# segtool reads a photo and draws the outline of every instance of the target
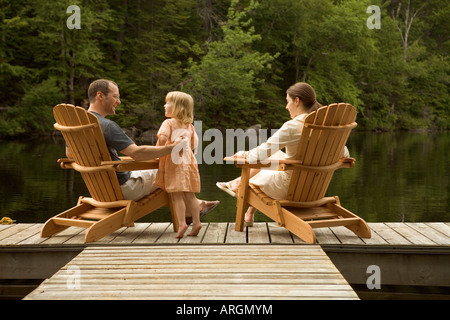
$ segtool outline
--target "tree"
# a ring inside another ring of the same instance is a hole
[[[206,43],[207,53],[202,57],[200,62],[192,61],[192,65],[187,69],[188,81],[183,89],[192,93],[195,97],[197,118],[202,120],[204,128],[214,127],[221,129],[225,129],[231,124],[237,127],[247,126],[254,123],[258,113],[257,106],[259,101],[256,95],[257,88],[262,84],[261,74],[266,68],[270,68],[270,63],[275,58],[267,53],[260,53],[252,48],[253,43],[261,39],[259,35],[255,34],[255,30],[252,24],[252,19],[248,18],[249,14],[259,6],[257,2],[251,1],[249,6],[241,11],[237,10],[238,0],[233,0],[228,12],[228,21],[221,27],[223,34],[223,39]]]
[[[188,57],[191,53],[191,47],[203,37],[204,33],[196,31],[201,28],[202,22],[196,14],[196,3],[190,0],[172,0],[134,1],[128,0],[127,5],[121,14],[126,22],[124,28],[120,31],[123,35],[123,40],[121,44],[121,72],[117,76],[117,81],[120,86],[123,105],[119,110],[119,116],[115,119],[123,126],[136,126],[144,129],[157,128],[164,119],[163,105],[165,96],[168,91],[176,90],[183,80],[184,70],[188,65]]]
[[[57,103],[66,102],[75,104],[76,96],[85,95],[84,84],[88,79],[99,76],[102,72],[103,55],[99,45],[100,34],[109,26],[107,22],[111,22],[107,2],[100,0],[90,6],[91,1],[75,1],[69,0],[53,2],[45,2],[34,0],[30,0],[19,7],[9,5],[8,19],[4,13],[4,19],[13,23],[8,26],[19,29],[19,35],[7,32],[7,28],[3,33],[7,43],[11,39],[15,45],[12,53],[15,59],[11,61],[12,70],[25,70],[19,84],[14,87],[22,93],[19,101],[10,106],[4,118],[4,125],[8,125],[9,121],[12,117],[16,126],[11,134],[21,134],[27,132],[40,133],[48,131],[53,125],[52,107]],[[67,8],[72,5],[77,5],[82,8],[81,29],[68,29],[67,20],[70,16],[67,12]]]

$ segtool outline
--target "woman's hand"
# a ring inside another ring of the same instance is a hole
[[[240,162],[244,161],[244,163],[248,155],[248,151],[239,151],[233,156],[235,159],[239,159]]]

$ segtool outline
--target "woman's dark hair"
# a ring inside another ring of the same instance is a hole
[[[300,82],[293,85],[287,90],[287,94],[293,99],[298,97],[302,102],[308,113],[315,111],[323,105],[317,102],[316,98],[316,94],[313,88],[308,84],[304,82]]]

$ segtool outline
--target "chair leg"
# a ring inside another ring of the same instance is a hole
[[[248,199],[249,178],[250,176],[250,168],[242,168],[241,176],[241,180],[238,192],[236,205],[237,207],[236,217],[235,230],[238,231],[243,231],[244,226],[245,212],[248,205],[247,199]]]
[[[357,235],[363,238],[371,238],[371,232],[370,228],[366,222],[366,221],[361,218],[343,207],[342,207],[340,202],[339,197],[335,196],[336,200],[337,200],[335,204],[329,204],[328,207],[332,208],[333,211],[339,213],[342,217],[347,218],[351,218],[358,219],[356,223],[350,224],[344,226],[353,232]]]
[[[357,235],[363,238],[371,238],[371,230],[367,223],[361,218],[360,219],[357,224],[355,224],[347,226],[346,227]]]
[[[111,214],[109,217],[100,220],[93,225],[87,229],[85,236],[85,243],[89,243],[97,241],[104,237],[121,228],[125,226],[123,223],[127,208],[123,208],[116,212]]]
[[[93,206],[83,203],[82,204],[79,199],[77,206],[74,207],[47,220],[43,227],[42,226],[40,237],[49,237],[62,231],[69,227],[71,225],[63,225],[55,223],[53,219],[56,218],[70,218],[76,216],[85,212]]]
[[[244,225],[245,216],[245,212],[247,208],[245,205],[246,204],[242,201],[237,201],[237,210],[236,215],[235,230],[238,231],[243,231]]]
[[[47,221],[46,222],[41,230],[40,237],[44,238],[49,237],[62,231],[69,227],[67,226],[59,225],[55,224],[53,220],[51,219],[50,219]]]

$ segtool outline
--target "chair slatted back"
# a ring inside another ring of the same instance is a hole
[[[57,123],[56,128],[61,131],[68,146],[75,160],[76,164],[85,168],[99,169],[102,161],[110,161],[111,159],[99,122],[96,116],[82,108],[66,104],[61,104],[54,107],[53,111],[55,119]],[[80,171],[83,178],[92,198],[98,201],[107,202],[123,200],[122,194],[116,173],[113,171],[98,171],[86,172]]]
[[[356,110],[351,104],[339,103],[320,108],[306,117],[304,126],[298,148],[296,159],[301,161],[303,166],[308,166],[318,168],[328,166],[337,163],[339,159],[343,156],[344,148],[351,131],[356,125]],[[334,170],[323,170],[321,171],[305,168],[293,170],[292,176],[288,191],[287,200],[301,202],[308,202],[318,200],[324,197],[334,172]]]

